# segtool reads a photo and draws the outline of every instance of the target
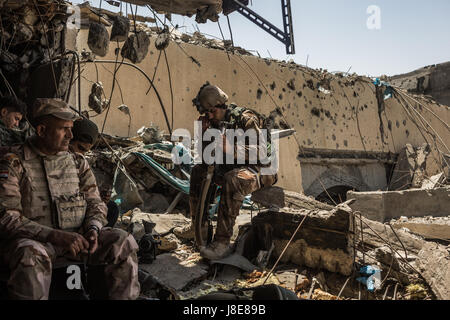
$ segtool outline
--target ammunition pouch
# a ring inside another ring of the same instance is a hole
[[[87,203],[82,194],[69,196],[64,195],[54,199],[56,209],[57,213],[58,223],[59,228],[63,230],[72,230],[80,228],[82,226],[85,216],[87,207]]]

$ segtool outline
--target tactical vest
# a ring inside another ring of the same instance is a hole
[[[65,154],[52,156],[37,156],[28,160],[22,160],[22,164],[24,168],[24,179],[28,180],[26,184],[29,189],[22,192],[22,207],[24,216],[32,220],[49,227],[71,231],[75,231],[82,226],[85,215],[87,205],[83,195],[79,191],[79,182],[78,172],[73,154],[67,153],[63,153]]]
[[[267,130],[267,137],[266,135],[267,140],[266,145],[267,143],[267,157],[271,157],[271,148],[272,144],[271,139],[271,127],[270,120],[266,117],[258,112],[248,108],[240,107],[234,104],[230,104],[231,109],[229,115],[229,126],[233,129],[244,128],[245,124],[242,121],[242,114],[246,111],[250,111],[256,115],[259,120],[259,128]]]

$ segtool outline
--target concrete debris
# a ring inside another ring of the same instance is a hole
[[[178,192],[167,186],[161,191],[161,178],[148,171],[132,152],[145,153],[179,177],[186,178],[172,162],[171,153],[163,149],[148,148],[153,144],[162,146],[170,144],[156,126],[150,125],[139,130],[139,135],[128,139],[108,137],[115,151],[119,153],[128,173],[137,184],[143,204],[123,214],[116,226],[130,231],[137,240],[145,235],[144,221],[154,224],[154,236],[161,242],[157,250],[156,259],[150,264],[141,264],[141,268],[182,299],[202,297],[210,293],[253,288],[263,284],[268,274],[268,270],[284,249],[292,234],[304,217],[308,215],[298,233],[280,261],[280,265],[265,283],[279,285],[295,292],[299,298],[317,300],[358,299],[360,294],[356,280],[348,278],[352,271],[368,265],[378,266],[381,271],[381,278],[385,280],[382,287],[374,292],[363,291],[364,299],[381,299],[385,291],[389,300],[394,296],[393,292],[396,282],[401,285],[397,290],[397,299],[431,299],[436,294],[428,289],[431,279],[425,283],[418,278],[419,257],[428,242],[411,230],[406,229],[401,223],[411,223],[416,220],[403,211],[401,220],[391,220],[392,230],[388,225],[359,216],[355,211],[367,212],[369,208],[352,209],[352,201],[336,207],[321,203],[304,195],[274,187],[254,193],[251,200],[267,207],[256,214],[246,209],[241,209],[232,238],[235,243],[235,253],[222,261],[213,261],[211,265],[205,264],[189,240],[178,238],[172,229],[191,225],[186,201],[173,212],[164,213],[167,206],[175,197]],[[110,176],[117,166],[117,160],[110,150],[98,149],[88,156],[93,165],[94,170]],[[427,191],[418,189],[397,192],[402,195],[409,192],[439,192],[439,188]],[[264,266],[258,263],[258,257],[270,252]],[[430,217],[431,221],[448,218]],[[285,270],[286,266],[292,266],[296,269]],[[418,287],[425,288],[425,295],[420,291]]]
[[[446,241],[450,241],[450,216],[448,217],[444,217],[443,219],[435,218],[438,222],[434,222],[430,221],[424,223],[422,222],[411,221],[407,220],[407,222],[394,222],[393,227],[397,229],[406,228],[410,232],[418,235],[422,237],[427,240],[432,240],[437,241],[441,240]]]
[[[130,20],[125,17],[121,16],[115,16],[111,19],[113,20],[113,25],[111,31],[111,35],[110,39],[111,41],[115,41],[122,42],[126,40],[130,31]]]
[[[170,38],[170,34],[167,32],[163,32],[159,34],[155,42],[155,47],[159,50],[164,50],[169,46]]]
[[[134,64],[139,63],[145,58],[148,52],[149,47],[150,43],[150,39],[146,33],[142,31],[137,31],[139,32],[131,34],[125,42],[122,48],[121,53],[122,57],[129,60]]]
[[[450,72],[450,62],[427,66],[418,70],[406,74],[398,75],[388,78],[392,85],[405,89],[409,92],[416,94],[426,94],[432,97],[437,102],[450,107],[450,91],[448,85],[450,80],[449,76]]]
[[[209,39],[199,32],[195,32],[192,34],[187,34],[179,32],[176,28],[169,28],[168,33],[170,36],[170,40],[179,43],[184,43],[192,45],[205,47],[210,49],[225,50],[242,55],[248,55],[252,56],[253,54],[249,51],[245,49],[238,46],[233,47],[230,40]],[[167,30],[162,29],[158,27],[150,27],[146,25],[141,23],[137,23],[136,26],[137,31],[144,31],[147,35],[158,38],[162,34],[160,41],[165,44],[167,40]],[[131,23],[134,27],[133,21]],[[155,42],[155,46],[157,45]]]
[[[88,42],[87,42],[89,47],[93,53],[102,57],[106,56],[108,52],[109,46],[110,41],[108,32],[106,28],[103,24],[95,22],[91,22],[89,27]]]
[[[450,248],[435,243],[427,242],[419,253],[416,262],[418,269],[429,285],[438,299],[446,300],[450,300]]]
[[[401,150],[393,173],[389,187],[389,190],[405,190],[411,188],[420,188],[426,175],[426,160],[431,150],[429,145],[426,143],[419,147],[414,147],[410,144],[407,144],[405,148]]]
[[[320,289],[315,289],[312,298],[312,300],[342,300],[336,296],[333,295]]]
[[[314,200],[314,198],[306,196],[305,195],[282,189],[284,188],[273,186],[268,188],[264,188],[253,193],[251,197],[251,200],[259,203],[265,206],[275,208],[282,208],[286,207],[294,209],[306,209],[310,210],[315,209],[331,210],[333,207],[324,203]]]
[[[68,87],[64,82],[69,82],[70,74],[62,76],[63,71],[58,65],[58,61],[65,49],[63,32],[64,33],[68,16],[66,13],[69,5],[63,1],[40,1],[36,2],[21,0],[3,1],[1,12],[2,30],[0,38],[5,45],[0,54],[0,69],[3,74],[2,81],[2,95],[5,87],[14,88],[15,94],[24,101],[33,101],[37,97],[57,97],[64,98]],[[31,78],[31,74],[37,69],[46,64],[50,65],[53,61],[53,72],[51,77],[53,81],[48,81],[45,93],[38,90],[29,90],[31,83],[35,83]],[[72,69],[72,59],[70,59],[69,71]],[[7,79],[8,83],[3,85],[3,79]],[[41,14],[37,14],[37,9]]]
[[[284,262],[292,262],[298,265],[322,269],[347,275],[351,273],[353,260],[352,253],[353,252],[350,248],[351,240],[350,232],[351,222],[349,212],[341,209],[334,209],[330,211],[320,210],[297,210],[284,208],[277,211],[266,210],[261,212],[252,220],[252,224],[256,230],[266,225],[271,226],[270,236],[273,240],[275,247],[273,256],[277,257],[281,254],[292,234],[302,219],[307,216],[301,228],[286,251],[281,261]],[[263,250],[265,244],[259,244]],[[255,242],[255,239],[248,240]]]
[[[450,199],[449,195],[450,187],[446,186],[429,190],[415,189],[400,191],[385,191],[363,192],[355,192],[351,191],[347,192],[347,199],[355,199],[356,201],[350,205],[353,210],[361,212],[365,217],[375,221],[384,222],[394,218],[398,218],[402,216],[409,217],[414,217],[430,215],[437,217],[447,216],[449,213],[450,203]]]
[[[154,10],[160,13],[169,13],[186,15],[191,16],[197,13],[196,19],[198,23],[204,23],[208,18],[212,21],[217,21],[218,15],[222,10],[222,0],[173,0],[169,2],[160,0],[148,0],[144,2],[150,5]]]
[[[194,260],[185,260],[182,256],[172,253],[165,253],[157,256],[156,260],[152,264],[146,265],[141,263],[140,267],[151,275],[159,279],[164,285],[177,291],[181,291],[189,285],[196,281],[199,281],[205,278],[208,272],[208,266],[204,264],[198,263]]]
[[[320,202],[324,186],[320,186],[314,198],[278,187],[266,188],[253,193],[250,200],[258,204],[258,213],[242,208],[233,231],[235,253],[221,260],[206,264],[190,240],[175,236],[174,227],[186,227],[191,225],[188,195],[190,165],[175,166],[172,155],[174,145],[155,123],[140,128],[135,136],[127,138],[104,134],[93,150],[86,155],[97,178],[100,193],[105,202],[117,205],[120,217],[115,226],[126,230],[139,241],[151,234],[157,244],[154,261],[140,264],[139,278],[144,296],[161,299],[172,297],[184,299],[199,297],[212,292],[258,287],[264,283],[278,285],[293,291],[299,298],[317,300],[359,299],[362,295],[368,299],[394,298],[414,300],[435,299],[450,299],[450,267],[449,259],[450,227],[449,168],[439,168],[440,174],[428,177],[427,162],[433,153],[430,145],[407,145],[400,153],[383,156],[383,166],[395,164],[392,177],[384,181],[391,191],[347,192],[347,199],[354,200],[338,206]],[[61,1],[0,1],[2,26],[1,40],[9,45],[0,52],[0,69],[21,98],[32,102],[36,96],[53,96],[65,99],[74,77],[74,58],[66,51],[68,4]],[[151,36],[155,39],[155,49],[162,50],[169,48],[171,40],[182,47],[199,46],[241,55],[254,55],[249,51],[232,45],[231,40],[211,39],[199,32],[184,35],[176,28],[160,28],[135,21],[155,23],[154,18],[122,16],[103,9],[92,8],[85,2],[81,7],[81,27],[89,27],[88,45],[91,52],[81,52],[82,62],[95,60],[95,56],[107,56],[110,41],[125,42],[121,50],[122,57],[134,63],[141,63],[148,54]],[[273,63],[296,74],[299,70],[306,75],[303,83],[291,74],[278,83],[271,79],[266,93],[261,84],[252,89],[259,101],[273,94],[281,100],[289,93],[311,105],[312,120],[331,120],[335,125],[338,115],[317,106],[304,92],[308,91],[321,100],[332,99],[338,85],[355,99],[361,94],[352,89],[358,80],[371,86],[373,79],[354,74],[330,73],[326,70],[313,70],[290,61],[260,59],[264,67]],[[351,150],[352,146],[345,140],[333,150],[305,150],[300,160],[308,164],[334,166],[338,163],[355,164],[379,160],[379,154],[348,151],[345,155],[338,150],[343,145]],[[440,101],[448,101],[448,90],[435,81],[437,72],[442,78],[450,63],[425,69],[407,76],[413,80],[407,83],[400,77],[392,77],[392,81],[416,93],[431,93]],[[151,6],[159,11],[197,14],[197,22],[217,21],[221,0],[191,0],[187,1],[172,1],[172,7],[167,7],[167,1],[149,1]],[[358,270],[369,265],[381,269],[382,287],[374,292],[360,292],[356,280]],[[88,106],[98,114],[102,114],[111,101],[106,100],[102,83],[98,81],[92,84]],[[289,126],[279,119],[291,104],[268,111],[276,129]],[[119,105],[120,115],[131,119],[134,104]],[[377,100],[379,116],[393,102]],[[339,180],[346,180],[347,170],[339,168]],[[287,244],[302,220],[302,225],[292,242]],[[301,179],[308,180],[308,171],[304,166]],[[283,253],[279,263],[269,275],[269,270]],[[358,190],[378,190],[362,184]],[[376,86],[382,99],[386,88]],[[28,89],[29,79],[37,84]],[[51,86],[41,79],[53,79]],[[106,29],[112,25],[110,36]]]
[[[445,183],[446,185],[446,177],[444,173],[445,172],[442,172],[429,178],[424,178],[421,188],[425,190],[435,189],[435,188],[444,186]]]
[[[276,276],[280,283],[280,285],[295,292],[298,291],[305,289],[309,287],[310,283],[309,279],[307,277],[292,271],[282,271],[276,273]]]
[[[108,100],[104,98],[104,92],[103,85],[101,82],[100,82],[93,83],[89,97],[89,101],[88,106],[98,114],[100,114],[104,111],[108,104]]]
[[[158,143],[162,142],[163,138],[163,133],[159,130],[158,126],[152,124],[148,127],[142,127],[137,131],[137,135],[142,138],[142,141],[146,144]]]

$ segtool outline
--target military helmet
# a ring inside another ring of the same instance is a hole
[[[218,87],[214,85],[211,85],[207,82],[199,91],[198,95],[193,101],[196,106],[198,110],[201,114],[216,107],[225,107],[225,104],[228,100],[228,95],[224,92]]]

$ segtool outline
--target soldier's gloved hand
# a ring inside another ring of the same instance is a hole
[[[90,248],[89,253],[93,253],[97,250],[98,246],[98,234],[96,230],[92,229],[88,231],[87,231],[84,236],[90,244]]]
[[[60,230],[54,230],[48,235],[47,241],[53,244],[53,245],[61,247],[65,249],[75,258],[79,253],[87,253],[89,248],[89,242],[81,235],[77,233],[64,231]]]

